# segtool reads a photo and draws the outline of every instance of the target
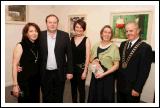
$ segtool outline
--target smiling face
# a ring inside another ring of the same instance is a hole
[[[111,28],[105,27],[102,32],[101,35],[101,39],[105,41],[110,41],[112,37],[112,32]]]
[[[125,28],[126,28],[126,35],[128,39],[128,40],[132,41],[135,40],[138,36],[139,38],[139,35],[140,29],[139,29],[137,24],[135,23],[128,23]]]
[[[77,23],[75,26],[75,34],[78,36],[82,36],[84,32],[84,31],[81,25]]]
[[[37,29],[33,26],[29,26],[29,28],[27,34],[28,39],[32,41],[32,42],[36,40],[38,37],[38,33]]]
[[[46,21],[47,29],[49,32],[55,32],[58,28],[58,20],[55,16],[51,16],[49,17],[48,17]]]

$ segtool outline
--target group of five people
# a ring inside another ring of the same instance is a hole
[[[46,22],[47,30],[40,32],[40,29],[37,24],[33,23],[27,23],[23,29],[22,34],[22,41],[16,45],[13,55],[13,66],[12,70],[13,80],[13,95],[18,97],[18,102],[28,103],[40,102],[40,86],[42,93],[42,98],[43,102],[48,103],[63,103],[63,96],[65,85],[65,80],[67,79],[71,81],[71,86],[72,102],[77,103],[78,94],[77,89],[79,92],[79,102],[84,103],[86,98],[85,87],[85,82],[87,74],[89,68],[89,64],[95,64],[97,68],[101,67],[104,71],[101,73],[92,73],[90,85],[89,89],[89,93],[87,102],[92,103],[111,103],[115,102],[115,76],[117,80],[117,102],[139,102],[141,93],[144,85],[149,73],[151,67],[152,55],[152,51],[151,46],[144,42],[140,39],[139,34],[140,30],[137,23],[133,22],[129,22],[125,27],[126,31],[127,40],[121,43],[119,48],[111,41],[113,34],[112,28],[108,25],[106,25],[102,28],[100,32],[100,36],[101,40],[94,45],[92,50],[90,40],[85,35],[86,26],[86,22],[82,20],[78,20],[74,22],[73,29],[75,33],[73,37],[69,38],[69,34],[65,32],[58,29],[59,18],[55,14],[51,14],[46,17]],[[129,47],[130,43],[133,44]]]

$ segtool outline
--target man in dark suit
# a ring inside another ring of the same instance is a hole
[[[65,81],[66,78],[70,80],[73,77],[72,72],[72,54],[70,41],[69,36],[69,34],[63,31],[59,30],[58,29],[58,24],[59,20],[57,16],[52,14],[46,17],[46,21],[47,29],[46,31],[42,31],[39,39],[40,49],[40,57],[41,61],[40,65],[41,71],[41,76],[42,92],[43,102],[53,102],[51,103],[57,102],[55,103],[63,102],[63,96]]]
[[[126,30],[126,35],[128,39],[128,40],[121,43],[120,48],[120,54],[121,58],[120,65],[119,69],[117,73],[117,101],[121,103],[135,103],[140,102],[140,96],[144,85],[148,77],[150,71],[152,58],[152,49],[150,45],[144,42],[140,39],[139,34],[140,30],[137,23],[133,22],[129,22],[126,26],[125,28]]]

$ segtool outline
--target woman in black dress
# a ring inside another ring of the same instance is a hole
[[[114,72],[118,69],[119,65],[119,61],[120,59],[118,47],[114,44],[111,41],[113,35],[112,32],[112,28],[108,25],[107,25],[102,28],[100,33],[101,39],[101,41],[94,45],[91,52],[91,62],[96,66],[97,70],[101,68],[102,68],[103,71],[95,73],[93,74],[92,72],[92,76],[89,91],[88,102],[91,103],[113,103],[114,101],[114,94],[115,90],[114,83],[114,77],[113,72]]]
[[[33,103],[40,102],[40,84],[39,65],[39,57],[38,44],[38,40],[37,42],[40,32],[40,28],[34,23],[27,23],[23,29],[22,36],[23,34],[22,40],[21,42],[17,44],[14,50],[13,57],[12,72],[13,82],[13,86],[12,95],[13,95],[18,98],[18,103]],[[18,67],[19,65],[22,69],[23,70],[19,72]]]
[[[85,101],[85,81],[87,74],[90,55],[90,42],[88,38],[84,36],[84,32],[86,29],[86,23],[82,20],[78,20],[74,23],[73,28],[75,32],[75,36],[71,39],[72,52],[73,58],[73,79],[71,79],[71,85],[72,97],[72,101],[73,103],[77,103],[77,88],[79,92],[79,102],[84,103]]]

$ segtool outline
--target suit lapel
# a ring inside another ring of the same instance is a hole
[[[131,48],[132,50],[134,47],[135,46],[141,41],[140,37]]]
[[[126,50],[126,54],[128,57],[129,54],[132,50],[141,40],[140,37],[129,50]],[[128,46],[128,45],[127,44],[127,46]]]
[[[55,47],[54,52],[55,50],[55,57],[57,54],[56,55],[58,48],[60,42],[60,38],[61,38],[59,30],[57,30],[57,34],[56,38]]]

